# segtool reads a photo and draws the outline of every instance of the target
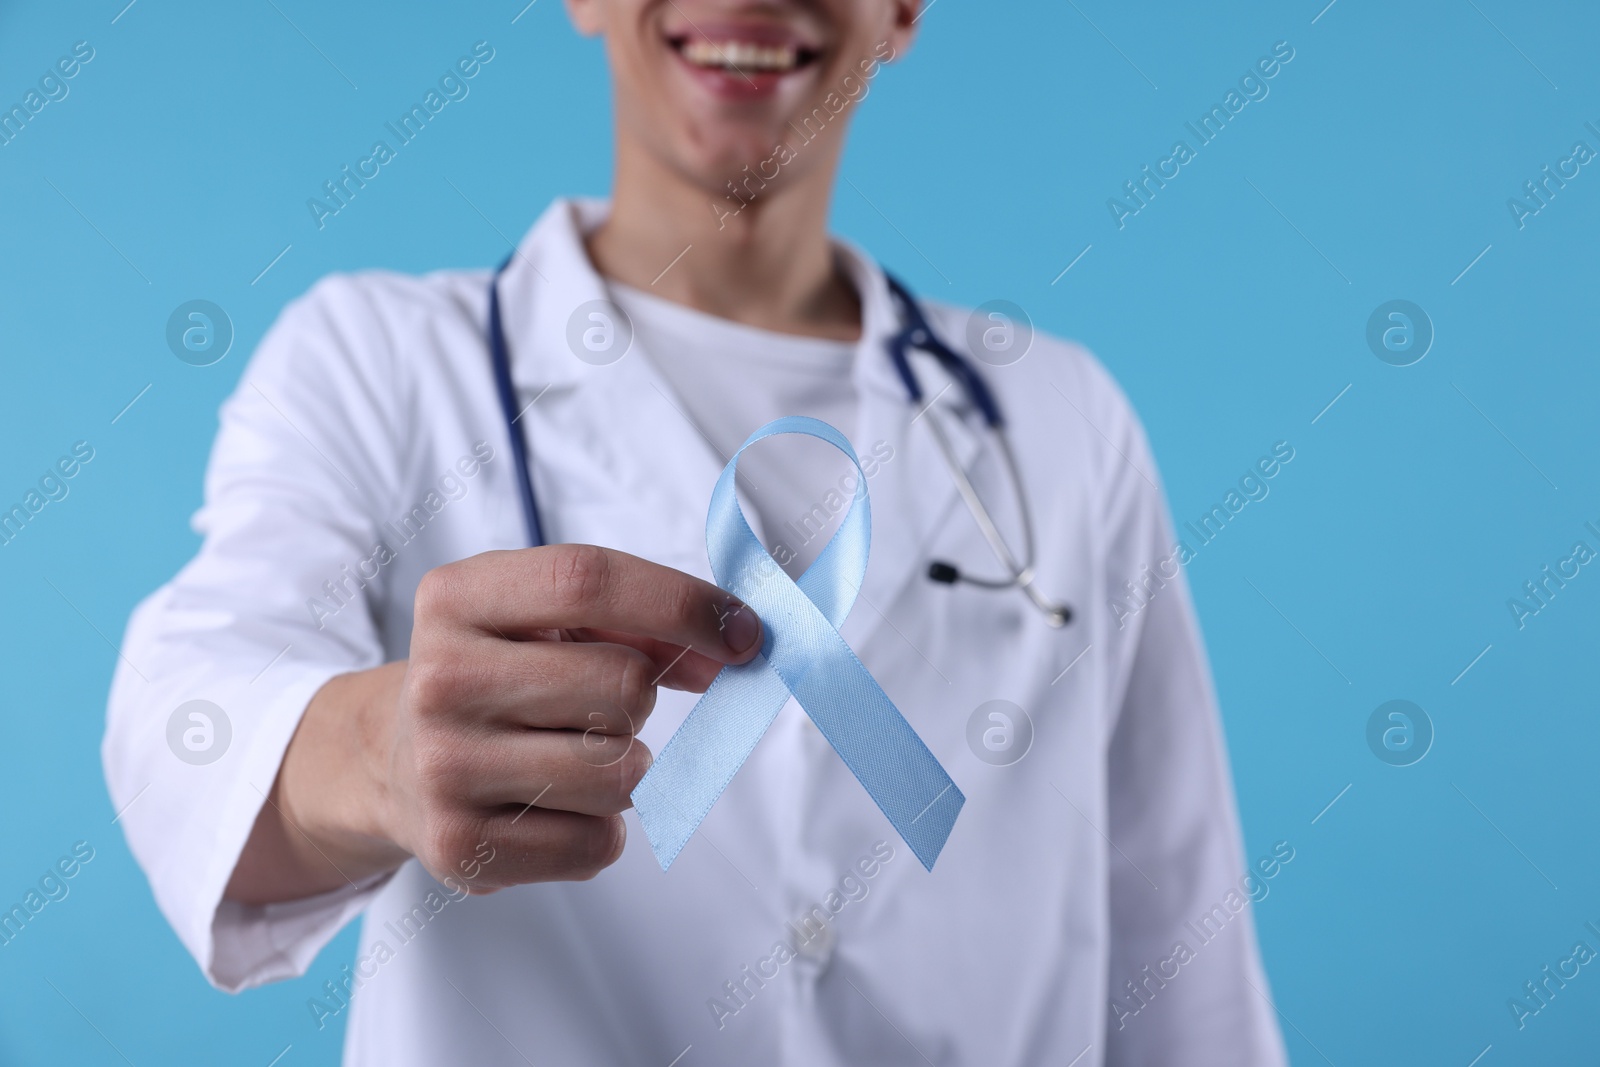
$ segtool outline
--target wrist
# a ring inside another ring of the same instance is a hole
[[[248,904],[265,904],[302,898],[342,888],[397,867],[410,856],[390,832],[388,764],[394,705],[406,665],[399,663],[330,679],[309,702],[225,891],[225,897]]]
[[[333,678],[314,696],[284,761],[277,788],[281,813],[307,845],[352,879],[398,866],[409,854],[399,840],[391,813],[389,769],[397,699],[406,664],[398,662]]]

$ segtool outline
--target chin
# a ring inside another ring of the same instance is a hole
[[[821,144],[808,148],[825,127],[843,127],[848,120],[835,107],[829,115],[817,110],[826,98],[857,95],[840,85],[857,85],[890,56],[880,50],[866,60],[845,61],[845,56],[868,50],[830,16],[827,5],[767,3],[731,7],[707,0],[675,0],[646,4],[635,35],[628,35],[612,66],[627,83],[629,125],[682,175],[719,198],[734,184],[772,182],[780,171],[794,178],[828,154]],[[837,144],[837,129],[828,129],[827,139]]]
[[[775,130],[746,131],[742,130],[714,131],[708,136],[702,130],[702,137],[686,155],[686,169],[702,184],[721,190],[726,182],[739,176],[747,167],[753,169],[773,156],[777,145],[785,141],[783,126]]]

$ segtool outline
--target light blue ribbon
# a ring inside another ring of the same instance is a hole
[[[712,495],[706,524],[710,566],[719,585],[756,611],[764,626],[763,653],[748,663],[723,668],[631,794],[634,805],[661,868],[669,868],[792,694],[925,867],[931,870],[965,801],[964,796],[837,631],[849,613],[866,570],[870,544],[870,509],[865,476],[850,442],[834,427],[815,419],[791,415],[757,429],[726,465]],[[856,467],[857,489],[843,523],[816,559],[795,582],[779,567],[753,533],[740,508],[735,489],[736,467],[743,451],[767,436],[800,433],[824,440],[846,454]]]

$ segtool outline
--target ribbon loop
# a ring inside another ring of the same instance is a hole
[[[707,519],[708,554],[716,582],[757,612],[765,628],[762,652],[752,662],[723,668],[632,793],[632,800],[659,864],[667,870],[792,694],[926,868],[931,870],[964,803],[964,796],[837,631],[853,605],[865,574],[870,545],[870,508],[865,475],[849,441],[834,427],[815,419],[793,416],[772,421],[755,432],[726,464],[713,493]],[[791,579],[760,544],[739,506],[735,486],[737,463],[744,450],[765,437],[793,432],[825,440],[849,457],[856,469],[857,489],[845,518],[824,549],[798,580]]]

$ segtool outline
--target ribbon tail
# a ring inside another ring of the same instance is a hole
[[[804,671],[792,680],[792,691],[804,709],[925,868],[931,872],[966,800],[934,755],[838,635],[832,634],[838,645],[817,658],[829,662],[826,667]]]
[[[668,870],[789,698],[788,688],[763,657],[758,657],[746,664],[724,667],[659,754],[630,796],[651,848],[663,871]]]

